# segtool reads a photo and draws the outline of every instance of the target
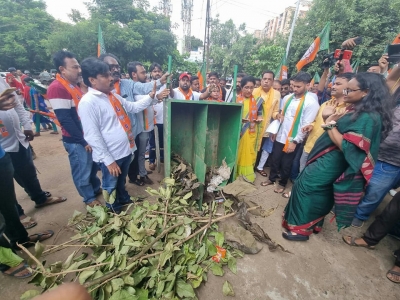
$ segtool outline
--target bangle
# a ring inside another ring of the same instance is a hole
[[[330,130],[338,126],[337,125],[336,123],[332,124],[324,124],[320,126],[325,130],[325,131]]]

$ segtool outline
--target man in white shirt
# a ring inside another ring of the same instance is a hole
[[[210,93],[208,89],[203,93],[199,93],[192,90],[190,81],[191,77],[187,72],[183,73],[179,76],[179,87],[171,90],[170,95],[171,99],[184,100],[191,100],[196,101],[206,99],[210,96]]]
[[[20,101],[17,101],[15,108],[5,111],[0,111],[0,144],[4,151],[9,154],[14,168],[14,178],[17,182],[27,193],[35,203],[35,207],[38,208],[66,201],[68,199],[61,197],[52,197],[49,193],[42,190],[40,183],[37,177],[36,169],[33,163],[32,154],[29,145],[29,141],[32,141],[34,137],[31,124],[30,114],[24,108]],[[0,80],[0,89],[4,90],[10,87],[2,77]],[[17,208],[20,216],[25,215],[22,209],[17,203]],[[19,126],[22,124],[24,130]]]
[[[319,109],[319,105],[317,100],[312,93],[307,93],[307,87],[312,78],[308,73],[300,72],[290,79],[293,80],[293,90],[294,94],[287,99],[283,107],[283,111],[278,117],[281,121],[281,126],[275,138],[271,159],[271,167],[269,179],[261,184],[264,186],[272,184],[279,179],[279,170],[280,172],[280,178],[278,187],[274,191],[277,193],[283,193],[289,178],[293,161],[296,155],[296,150],[298,150],[298,144],[302,143],[307,134],[300,129],[314,121]]]
[[[156,88],[156,82],[153,90],[148,96],[137,102],[128,102],[124,98],[113,92],[114,88],[114,81],[108,65],[97,58],[87,58],[81,63],[83,81],[89,88],[88,92],[84,95],[79,105],[78,112],[81,119],[85,139],[93,150],[93,161],[98,163],[102,171],[102,187],[110,196],[116,190],[115,203],[107,203],[107,206],[117,213],[121,211],[123,205],[132,203],[129,195],[125,188],[126,178],[132,157],[132,150],[134,147],[134,136],[132,132],[132,127],[129,119],[127,113],[137,113],[143,110],[152,104],[157,103],[154,99]]]

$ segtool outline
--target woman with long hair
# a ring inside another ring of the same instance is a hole
[[[254,171],[254,167],[256,160],[259,147],[259,143],[263,134],[262,130],[263,116],[263,105],[264,100],[260,97],[256,100],[252,94],[255,86],[255,79],[251,76],[245,76],[241,81],[242,94],[237,98],[237,102],[243,104],[242,119],[242,129],[241,129],[236,172],[235,177],[242,175],[248,180],[252,182],[255,180],[256,176]]]
[[[317,141],[309,155],[306,167],[301,173],[294,184],[290,198],[285,210],[282,226],[288,230],[282,234],[287,240],[306,241],[313,232],[317,233],[321,230],[325,217],[335,204],[335,212],[338,229],[348,227],[351,223],[358,204],[361,199],[363,192],[371,177],[377,157],[380,143],[390,130],[392,125],[391,120],[392,99],[384,79],[381,75],[373,73],[358,73],[356,77],[349,81],[345,94],[345,101],[349,104],[345,112],[341,113],[335,112],[335,108],[327,106],[323,112],[323,118],[326,123],[322,125],[326,131]]]

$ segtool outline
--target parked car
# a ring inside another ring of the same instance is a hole
[[[6,75],[8,72],[0,72],[0,76],[5,79]]]

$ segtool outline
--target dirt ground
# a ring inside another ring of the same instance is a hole
[[[330,224],[328,215],[323,231],[318,235],[313,235],[307,243],[285,241],[281,235],[281,215],[287,200],[273,192],[273,188],[259,186],[261,178],[257,178],[256,185],[259,191],[249,198],[267,209],[278,206],[277,210],[268,218],[252,217],[252,221],[257,223],[277,242],[293,253],[271,252],[266,247],[257,255],[247,255],[238,261],[238,272],[236,276],[227,269],[224,277],[216,277],[210,274],[208,282],[197,291],[198,299],[225,299],[222,293],[222,286],[225,280],[229,280],[233,286],[237,299],[253,300],[262,299],[280,300],[293,299],[400,299],[400,287],[386,279],[385,275],[394,263],[392,252],[400,246],[399,242],[388,236],[378,245],[376,251],[363,248],[352,248],[344,244],[341,238],[343,234],[361,235],[374,218],[358,230],[351,228],[338,232],[334,221]],[[28,231],[32,234],[47,229],[53,229],[57,235],[44,243],[49,245],[66,241],[74,233],[65,231],[58,234],[75,210],[85,211],[85,207],[72,182],[67,154],[60,140],[62,135],[56,136],[46,132],[32,142],[37,155],[35,164],[39,172],[38,176],[43,189],[49,191],[54,195],[68,197],[67,202],[35,210],[34,204],[16,183],[17,198],[27,214],[37,220],[38,225]],[[0,275],[0,299],[17,299],[25,291],[36,287],[27,284],[28,280],[22,280]],[[64,250],[45,257],[48,263],[66,259],[71,250]],[[132,196],[146,194],[143,188],[127,183],[127,188]],[[155,172],[150,176],[154,181],[161,180],[162,175]],[[390,197],[386,198],[377,213],[383,209]]]

